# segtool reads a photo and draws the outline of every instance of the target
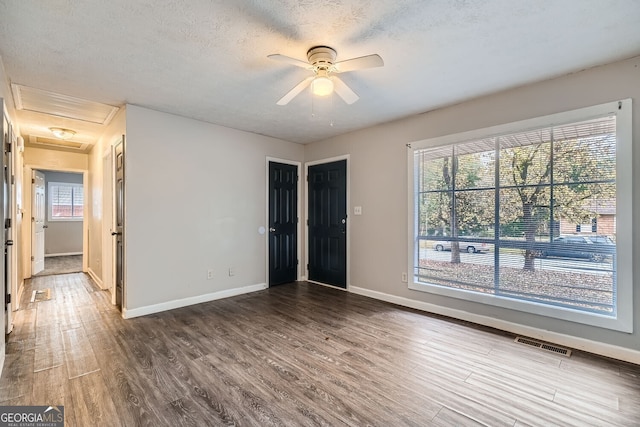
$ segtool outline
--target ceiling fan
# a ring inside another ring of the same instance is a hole
[[[277,54],[268,55],[269,58],[313,71],[314,75],[306,78],[297,85],[280,99],[276,104],[281,106],[287,104],[311,84],[312,93],[318,96],[327,96],[334,91],[348,104],[352,104],[359,99],[358,95],[334,74],[343,73],[368,68],[379,67],[384,65],[382,58],[376,54],[335,62],[337,54],[333,48],[326,46],[316,46],[309,49],[307,53],[307,62],[283,55]]]

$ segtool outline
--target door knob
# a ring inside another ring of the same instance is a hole
[[[48,225],[43,225],[42,228],[44,229],[48,228]]]
[[[270,232],[274,232],[277,230],[275,228],[271,227],[269,229]]]
[[[112,237],[113,236],[117,235],[121,235],[123,233],[117,232],[111,232]]]

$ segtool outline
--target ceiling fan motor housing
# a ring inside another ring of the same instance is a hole
[[[316,70],[321,69],[328,70],[333,64],[336,58],[337,54],[335,50],[327,46],[315,46],[308,50],[307,55],[308,60],[311,65],[313,65]]]

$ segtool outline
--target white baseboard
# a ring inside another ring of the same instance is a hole
[[[265,282],[260,284],[252,285],[220,291],[216,292],[167,302],[130,309],[123,308],[122,313],[122,317],[126,319],[137,317],[178,308],[230,297],[262,290],[268,288]]]
[[[15,302],[16,303],[11,306],[13,306],[13,310],[16,311],[19,309],[21,299],[24,292],[24,279],[23,279],[18,287],[17,297]]]
[[[348,291],[361,295],[407,307],[466,321],[541,340],[600,355],[640,365],[640,351],[630,349],[609,344],[549,331],[514,323],[499,319],[419,301],[358,287],[351,286]]]
[[[71,252],[67,253],[63,253],[45,254],[44,256],[45,258],[50,257],[66,256],[81,255],[84,253],[82,252]]]
[[[107,288],[104,288],[103,282],[91,268],[89,267],[87,270],[87,272],[91,278],[100,288],[100,289],[104,290]]]

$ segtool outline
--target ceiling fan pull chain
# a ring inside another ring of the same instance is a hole
[[[335,97],[332,95],[330,98],[329,120],[329,126],[332,127],[334,126],[333,116],[334,106],[334,101]]]

